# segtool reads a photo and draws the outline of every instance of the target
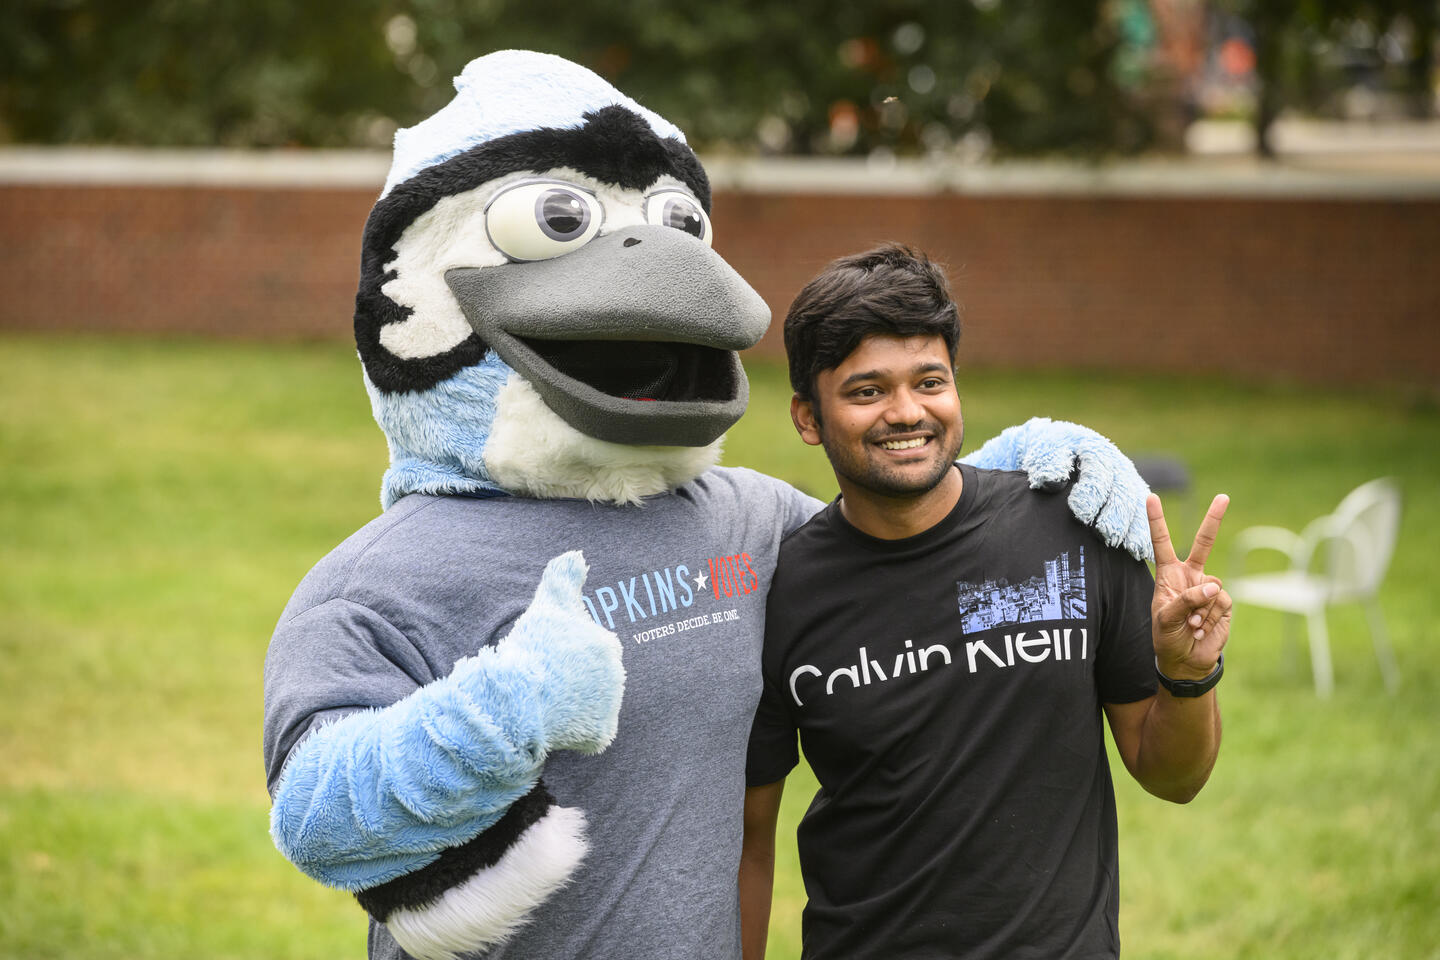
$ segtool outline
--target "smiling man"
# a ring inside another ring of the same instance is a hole
[[[1156,497],[1149,504],[1156,574],[1073,519],[1062,495],[1031,490],[1022,475],[956,464],[964,429],[954,376],[960,322],[940,268],[906,247],[889,246],[834,262],[798,295],[784,323],[796,428],[804,442],[825,447],[841,496],[782,542],[768,606],[763,662],[764,690],[748,745],[745,846],[739,875],[746,960],[763,957],[770,904],[775,823],[785,776],[797,764],[796,732],[821,786],[798,830],[806,895],[803,956],[808,960],[910,957],[1116,957],[1119,951],[1116,814],[1101,715],[1129,772],[1151,793],[1183,804],[1202,788],[1217,756],[1221,722],[1214,691],[1229,630],[1230,599],[1203,568],[1228,501],[1217,496],[1184,563],[1175,558]]]

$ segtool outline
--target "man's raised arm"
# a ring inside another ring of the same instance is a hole
[[[1205,574],[1204,565],[1212,549],[1229,500],[1225,495],[1215,497],[1201,525],[1186,561],[1177,559],[1158,497],[1151,495],[1146,504],[1156,564],[1156,580],[1151,615],[1156,668],[1162,686],[1155,696],[1135,703],[1104,705],[1117,748],[1129,772],[1149,793],[1181,804],[1193,799],[1208,779],[1218,753],[1221,736],[1221,719],[1214,688],[1222,669],[1221,653],[1229,638],[1232,602],[1217,578]]]

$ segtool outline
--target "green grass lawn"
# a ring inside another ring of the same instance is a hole
[[[270,630],[295,584],[321,555],[375,514],[386,448],[370,417],[354,352],[340,344],[298,346],[2,336],[5,373],[0,388],[0,842],[0,956],[21,958],[356,957],[364,954],[363,914],[347,896],[319,888],[283,861],[270,845],[260,752],[260,670]],[[1130,452],[1171,452],[1191,465],[1198,489],[1191,500],[1168,505],[1177,540],[1187,541],[1211,492],[1232,494],[1224,535],[1256,522],[1299,527],[1369,477],[1395,475],[1407,494],[1404,531],[1382,601],[1404,677],[1398,696],[1384,695],[1361,615],[1343,609],[1331,616],[1338,692],[1326,703],[1312,695],[1306,651],[1284,648],[1279,616],[1240,608],[1221,693],[1227,736],[1213,780],[1195,803],[1179,808],[1145,796],[1119,768],[1123,937],[1128,957],[1440,958],[1440,645],[1436,533],[1440,531],[1440,411],[1391,393],[1271,387],[1128,376],[961,371],[971,446],[1032,414],[1079,420],[1106,432]],[[751,412],[731,434],[726,461],[770,471],[826,498],[834,488],[822,455],[793,438],[781,367],[754,361]],[[803,895],[793,857],[793,828],[813,789],[797,772],[787,790],[771,957],[796,957]],[[1223,539],[1212,568],[1224,577],[1228,558]]]

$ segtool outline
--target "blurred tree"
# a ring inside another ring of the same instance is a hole
[[[1112,0],[1107,9],[1119,29],[1120,43],[1111,60],[1111,71],[1132,105],[1145,116],[1151,147],[1165,152],[1183,152],[1187,127],[1199,116],[1206,71],[1210,59],[1211,9],[1210,0]]]
[[[1436,107],[1436,54],[1437,40],[1440,36],[1440,2],[1414,4],[1414,9],[1408,12],[1414,37],[1414,57],[1410,60],[1407,81],[1407,90],[1409,97],[1409,112],[1415,119],[1427,119],[1435,115]]]
[[[1255,34],[1255,69],[1259,85],[1254,117],[1257,151],[1263,158],[1272,159],[1275,153],[1271,138],[1271,131],[1280,109],[1282,90],[1281,83],[1285,27],[1296,14],[1295,5],[1284,0],[1249,0],[1247,13]],[[1319,2],[1306,3],[1312,17]]]
[[[864,4],[796,0],[783,4],[736,0],[682,5],[650,0],[593,0],[585,5],[544,0],[353,0],[345,5],[277,0],[12,0],[0,9],[0,141],[197,145],[349,145],[385,143],[396,125],[413,123],[452,96],[448,80],[476,54],[511,46],[552,51],[590,66],[685,128],[693,141],[710,149],[849,153],[995,150],[1006,153],[1135,150],[1149,141],[1146,122],[1111,74],[1117,34],[1105,0],[885,0]]]
[[[404,92],[396,82],[382,30],[389,4],[381,0],[354,0],[341,10],[283,0],[9,0],[0,11],[0,137],[18,141],[165,144],[273,145],[286,143],[347,144],[362,139],[365,123],[406,106]]]
[[[586,64],[677,123],[704,149],[794,153],[1131,153],[1157,141],[1174,144],[1187,119],[1184,58],[1154,55],[1182,39],[1192,8],[1204,4],[1244,17],[1253,28],[1258,94],[1254,113],[1261,153],[1273,153],[1268,131],[1284,104],[1314,105],[1323,94],[1314,49],[1344,24],[1402,25],[1408,48],[1400,74],[1412,115],[1431,116],[1438,0],[874,0],[870,2],[722,0],[683,5],[652,0],[591,0],[583,5],[547,0],[352,0],[344,5],[273,0],[12,0],[0,6],[0,141],[213,145],[385,145],[396,126],[413,123],[450,99],[449,79],[473,56],[508,46],[547,50]]]
[[[1440,2],[1430,0],[1218,0],[1222,7],[1246,17],[1255,33],[1255,69],[1258,86],[1254,120],[1257,152],[1266,159],[1276,156],[1270,131],[1283,106],[1292,103],[1314,109],[1324,87],[1316,79],[1317,50],[1334,48],[1338,34],[1355,32],[1354,27],[1362,26],[1372,48],[1385,36],[1395,43],[1393,30],[1402,24],[1411,49],[1397,51],[1394,58],[1404,61],[1403,77],[1397,85],[1403,91],[1407,112],[1416,118],[1434,117],[1434,54],[1437,26],[1440,21]],[[1370,71],[1378,74],[1385,58],[1372,49],[1377,66]],[[1353,39],[1343,41],[1353,47]]]

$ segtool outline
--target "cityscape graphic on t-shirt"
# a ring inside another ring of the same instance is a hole
[[[958,604],[964,632],[974,633],[1005,624],[1022,624],[1047,620],[1082,619],[1086,614],[1084,549],[1081,545],[1077,562],[1071,563],[1071,554],[1067,552],[1045,562],[1043,573],[1014,584],[1003,578],[976,584],[957,582]]]

